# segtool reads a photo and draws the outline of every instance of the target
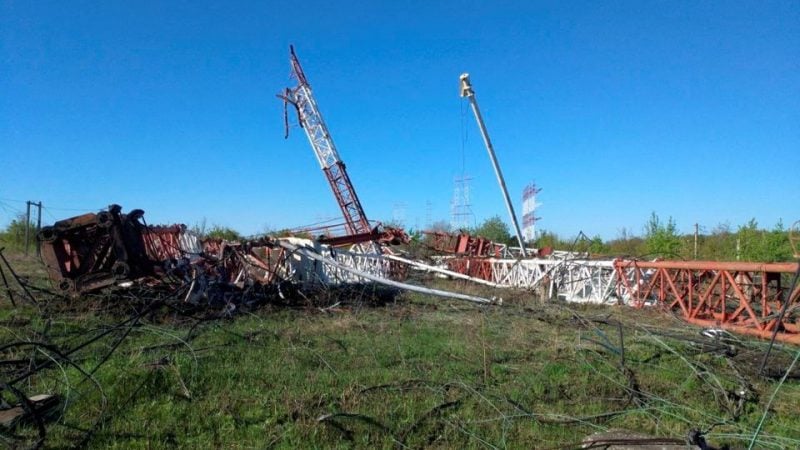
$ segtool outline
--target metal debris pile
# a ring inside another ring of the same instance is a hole
[[[185,302],[231,308],[259,292],[280,293],[290,286],[308,288],[356,283],[377,283],[396,288],[490,304],[493,299],[431,289],[403,282],[410,268],[498,288],[515,288],[539,293],[543,297],[581,303],[622,304],[637,308],[656,307],[680,314],[686,321],[707,327],[718,327],[741,333],[788,342],[800,342],[800,310],[785,306],[798,304],[800,289],[787,282],[788,275],[798,272],[798,263],[753,263],[693,261],[641,261],[634,259],[592,259],[581,253],[526,250],[532,257],[522,258],[519,250],[465,233],[428,232],[426,240],[436,254],[430,263],[392,251],[385,243],[408,241],[403,230],[376,228],[365,234],[334,236],[324,233],[314,240],[296,237],[268,237],[232,242],[215,239],[201,239],[182,225],[147,226],[142,209],[124,214],[116,204],[106,210],[63,220],[44,228],[38,236],[50,279],[59,292],[74,297],[113,286],[124,287],[134,284],[150,286],[161,284],[183,289]],[[350,243],[349,249],[336,246]]]
[[[165,324],[189,329],[187,336],[175,339],[186,346],[201,333],[199,328],[232,318],[233,314],[276,305],[326,310],[344,305],[381,304],[393,300],[399,290],[364,284],[365,277],[389,276],[392,262],[363,260],[363,272],[336,265],[366,256],[341,252],[298,238],[262,238],[237,242],[199,238],[184,226],[147,226],[141,209],[125,213],[115,204],[106,210],[59,221],[41,231],[42,256],[53,290],[17,271],[0,250],[0,290],[14,307],[25,305],[32,315],[0,321],[0,326],[18,327],[17,340],[0,344],[0,441],[14,448],[38,448],[44,445],[52,426],[58,425],[72,432],[69,441],[77,447],[83,446],[108,422],[125,409],[132,399],[111,397],[108,384],[100,381],[101,370],[130,335]],[[89,312],[100,314],[103,325],[66,331],[55,326],[65,317],[81,316]],[[157,379],[159,372],[176,370],[173,362],[163,358],[149,364],[152,375],[144,380]],[[74,423],[92,422],[91,427],[70,428]],[[173,344],[154,344],[150,350]]]
[[[264,237],[233,242],[217,239],[201,239],[183,225],[149,226],[144,220],[144,212],[138,209],[125,214],[119,205],[111,205],[107,210],[66,219],[44,228],[39,234],[42,256],[52,283],[61,294],[75,297],[113,287],[150,286],[162,285],[184,292],[183,302],[230,308],[253,297],[258,292],[262,297],[265,292],[280,296],[285,289],[328,287],[356,283],[377,283],[397,288],[485,303],[490,303],[488,299],[432,289],[402,282],[407,272],[407,264],[388,258],[393,253],[380,243],[404,240],[402,230],[390,229],[370,232],[375,239],[346,250],[330,244],[344,239],[324,236],[316,240],[294,237]]]

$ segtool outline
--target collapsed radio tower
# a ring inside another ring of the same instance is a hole
[[[320,165],[325,174],[344,217],[347,234],[351,235],[368,234],[372,230],[359,199],[347,173],[345,166],[340,157],[331,136],[314,99],[310,85],[307,80],[292,45],[290,47],[291,76],[297,80],[297,86],[293,88],[287,88],[280,97],[287,103],[294,105],[297,111],[299,124],[304,129]],[[288,116],[285,108],[286,132],[288,138]]]

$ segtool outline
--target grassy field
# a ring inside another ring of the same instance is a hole
[[[682,440],[692,428],[708,432],[707,439],[715,446],[747,447],[779,382],[756,374],[765,343],[744,338],[718,343],[666,313],[618,307],[579,306],[535,299],[531,294],[502,292],[507,299],[502,307],[484,307],[404,293],[377,303],[368,288],[355,294],[329,295],[326,304],[341,302],[337,307],[269,305],[225,318],[202,311],[184,312],[162,306],[140,314],[145,306],[122,295],[73,301],[55,300],[37,307],[15,296],[19,306],[13,309],[4,293],[0,300],[0,342],[47,342],[55,347],[17,345],[3,350],[2,359],[52,363],[14,386],[27,394],[58,393],[64,400],[46,428],[45,447],[65,447],[84,443],[93,448],[428,448],[578,448],[583,437],[601,430],[623,429]],[[799,384],[793,376],[783,383],[771,406],[754,448],[800,448]],[[2,433],[2,441],[10,445],[35,442],[39,432],[35,425],[24,425]],[[43,274],[35,262],[18,259],[11,262],[32,281],[40,282]],[[779,373],[790,364],[796,348],[780,348],[770,368]],[[54,349],[67,350],[98,335],[102,337],[62,359]],[[19,364],[0,364],[4,378],[24,370]],[[481,293],[461,284],[431,281],[439,287]]]

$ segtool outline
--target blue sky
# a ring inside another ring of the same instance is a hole
[[[389,220],[403,204],[406,227],[424,227],[429,201],[432,220],[448,220],[454,177],[464,171],[472,177],[472,208],[478,220],[497,214],[505,218],[505,208],[476,125],[458,91],[458,75],[468,71],[519,213],[523,186],[535,180],[541,188],[540,227],[571,237],[581,231],[613,239],[623,227],[639,234],[651,211],[674,218],[681,230],[688,232],[696,221],[709,230],[722,221],[736,226],[752,218],[769,227],[782,218],[788,226],[800,216],[800,2],[660,1],[604,2],[463,1],[345,2],[39,2],[0,0],[0,224],[6,224],[28,199],[44,201],[46,223],[113,203],[146,210],[149,223],[217,223],[248,233],[306,224],[341,215],[301,129],[294,127],[288,140],[283,139],[282,104],[274,95],[288,85],[288,45],[293,42],[331,132],[370,219]]]

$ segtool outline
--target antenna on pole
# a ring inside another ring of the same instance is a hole
[[[527,257],[524,241],[516,215],[506,187],[505,181],[494,151],[494,149],[482,118],[475,96],[475,94],[470,82],[468,73],[465,73],[460,76],[460,95],[469,99],[473,111],[495,172],[499,184],[508,210],[509,215],[512,221],[518,242],[520,246],[520,251],[522,258]]]

